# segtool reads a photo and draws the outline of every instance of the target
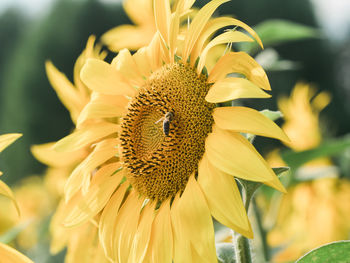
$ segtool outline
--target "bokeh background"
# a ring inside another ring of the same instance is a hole
[[[1,0],[0,8],[0,134],[15,132],[24,133],[23,137],[0,155],[0,166],[4,174],[2,178],[8,185],[13,185],[20,180],[31,175],[40,175],[44,173],[45,167],[34,159],[30,151],[31,145],[55,141],[66,135],[74,128],[68,112],[58,99],[47,78],[45,70],[45,61],[49,60],[72,81],[74,61],[85,47],[88,36],[94,35],[98,38],[109,29],[121,24],[131,23],[124,11],[120,0],[35,0],[30,1],[20,0]],[[320,91],[328,91],[332,98],[331,102],[320,114],[320,126],[324,139],[342,138],[350,132],[350,2],[346,0],[247,0],[241,1],[235,0],[218,9],[218,13],[232,15],[253,27],[270,20],[281,19],[313,28],[316,35],[292,41],[283,41],[274,43],[263,52],[253,52],[262,62],[271,60],[282,63],[266,66],[272,89],[272,98],[267,100],[247,100],[245,103],[259,110],[266,109],[277,110],[277,99],[284,95],[288,96],[298,80],[310,83]],[[340,155],[332,156],[334,163],[341,168],[341,176],[350,178],[348,161],[350,152],[346,151]],[[261,153],[267,153],[279,145],[276,141],[260,138],[256,138],[256,144]],[[199,7],[208,1],[196,1]],[[277,121],[282,124],[282,120]]]

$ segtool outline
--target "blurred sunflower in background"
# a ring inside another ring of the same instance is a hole
[[[20,137],[23,135],[21,134],[16,133],[13,133],[9,134],[5,134],[0,136],[0,153],[7,147],[15,141]],[[18,206],[14,198],[13,194],[11,190],[4,182],[0,180],[0,195],[4,196],[11,199],[14,203],[16,206],[18,213],[19,211]],[[2,173],[0,170],[0,175],[1,177]]]
[[[12,229],[17,228],[20,230],[12,242],[19,249],[27,251],[35,247],[38,243],[40,233],[43,229],[43,226],[55,208],[56,201],[45,185],[44,179],[38,176],[31,176],[21,180],[21,181],[12,187],[15,199],[18,204],[21,213],[20,218],[10,201],[4,198],[0,198],[0,205],[2,209],[0,212],[0,235],[4,234]]]
[[[0,243],[0,253],[2,262],[25,263],[33,263],[32,261],[22,254],[13,248],[1,242]],[[0,179],[0,200],[2,200],[1,197],[4,196],[11,199],[11,200],[15,205],[17,210],[16,215],[18,218],[20,211],[18,205],[10,188],[4,183]],[[5,134],[0,136],[0,153],[7,147],[20,137],[23,135],[16,133],[12,133],[10,134]],[[1,206],[1,212],[0,216],[4,213],[9,212],[3,209],[7,207]],[[2,172],[0,172],[0,175],[2,175]],[[0,227],[4,227],[1,224]]]
[[[104,255],[103,251],[96,240],[98,240],[96,222],[92,223],[88,222],[84,225],[74,229],[70,229],[63,227],[61,219],[62,217],[61,212],[65,206],[65,202],[63,198],[64,186],[68,177],[78,164],[86,158],[91,151],[90,147],[85,147],[73,152],[65,153],[56,152],[52,147],[56,142],[32,146],[31,150],[34,156],[40,161],[48,166],[45,176],[45,187],[50,192],[50,196],[60,201],[50,223],[51,243],[51,253],[55,254],[61,251],[65,247],[67,247],[67,253],[65,259],[65,263],[74,262],[107,262],[107,258]],[[61,101],[70,113],[73,123],[76,124],[79,115],[84,107],[90,100],[91,91],[86,86],[80,79],[80,70],[88,58],[105,59],[106,53],[101,51],[101,45],[95,45],[95,37],[92,36],[88,39],[86,47],[76,61],[73,74],[74,80],[74,84],[70,82],[64,74],[57,70],[49,60],[46,64],[46,69],[49,80]]]
[[[123,5],[124,9],[129,18],[136,24],[134,25],[120,25],[106,32],[101,38],[101,42],[107,46],[111,51],[116,52],[126,48],[131,51],[134,51],[149,44],[157,31],[154,14],[153,5],[153,0],[124,0]],[[192,7],[179,17],[179,30],[177,38],[177,41],[183,41],[188,27],[188,22],[197,14],[198,10],[196,7]],[[211,69],[212,67],[227,49],[227,45],[223,44],[219,44],[209,48],[206,60],[206,66]],[[181,48],[181,44],[179,44],[177,48]],[[135,8],[136,5],[139,8]]]
[[[281,248],[274,258],[275,262],[283,262],[295,260],[310,250],[326,243],[341,240],[348,239],[350,232],[350,182],[345,179],[339,179],[338,174],[329,158],[318,158],[306,163],[296,171],[298,178],[313,178],[317,175],[321,175],[321,178],[299,183],[288,188],[288,194],[284,195],[280,204],[276,223],[273,229],[268,233],[268,241],[271,246]],[[279,107],[283,114],[285,121],[283,128],[287,135],[292,139],[287,145],[295,151],[312,149],[318,146],[322,141],[319,120],[319,113],[327,106],[331,99],[330,95],[325,92],[316,93],[315,89],[304,83],[298,83],[293,90],[289,98],[281,98],[278,102]],[[268,159],[275,164],[283,165],[283,161],[278,156],[276,150]]]
[[[125,12],[134,24],[135,25],[121,25],[114,28],[108,31],[101,37],[101,41],[109,47],[109,49],[115,52],[119,52],[121,49],[126,48],[130,50],[136,50],[141,47],[147,45],[151,41],[154,34],[157,30],[156,26],[154,22],[153,5],[153,0],[126,0],[122,2]]]
[[[154,1],[154,23],[157,29],[148,45],[137,50],[133,55],[126,49],[122,49],[110,64],[99,59],[88,59],[79,74],[84,84],[92,90],[91,99],[78,116],[75,131],[55,144],[55,149],[63,154],[74,152],[87,147],[92,151],[73,171],[65,186],[65,204],[60,212],[60,221],[67,227],[80,226],[92,221],[98,224],[100,241],[108,258],[118,262],[202,262],[216,262],[212,216],[225,225],[252,239],[253,233],[234,177],[262,182],[284,192],[284,188],[272,170],[252,145],[240,132],[256,134],[288,141],[287,137],[277,125],[259,112],[245,107],[214,107],[219,103],[241,98],[266,98],[270,96],[262,90],[271,90],[266,74],[259,64],[246,53],[227,51],[213,67],[208,67],[206,58],[210,49],[218,45],[235,42],[254,41],[251,37],[237,30],[230,29],[210,40],[215,32],[226,27],[240,27],[253,36],[261,46],[261,41],[253,30],[245,24],[231,17],[210,18],[213,12],[227,0],[215,0],[202,7],[188,24],[182,38],[180,26],[183,16],[188,13],[194,1],[177,1],[171,8],[168,1]]]

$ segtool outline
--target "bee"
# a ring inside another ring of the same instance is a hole
[[[155,122],[155,124],[160,123],[158,122],[163,121],[163,131],[165,136],[168,136],[169,134],[170,127],[170,123],[172,120],[174,116],[175,115],[171,112],[167,112],[164,117],[160,118],[159,120]]]

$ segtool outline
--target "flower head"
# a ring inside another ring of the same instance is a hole
[[[291,140],[288,146],[297,151],[306,150],[313,148],[319,145],[322,139],[321,136],[319,124],[319,114],[329,103],[331,98],[327,92],[321,92],[316,95],[316,90],[309,85],[304,83],[297,83],[294,88],[289,98],[283,97],[278,100],[278,105],[284,116],[285,123],[282,127]]]
[[[64,224],[68,226],[80,225],[99,216],[99,236],[106,255],[115,262],[204,262],[216,262],[212,216],[229,227],[249,237],[253,235],[234,177],[263,182],[279,190],[285,191],[279,180],[257,151],[239,132],[251,133],[288,141],[287,137],[278,126],[255,110],[244,107],[216,107],[216,103],[242,98],[265,98],[270,96],[262,90],[269,90],[270,86],[264,70],[248,54],[241,52],[228,52],[211,68],[207,67],[206,58],[210,49],[220,44],[254,40],[248,35],[236,30],[229,30],[210,40],[212,35],[221,28],[239,26],[248,32],[261,44],[260,40],[252,29],[238,20],[229,17],[209,18],[217,8],[227,0],[213,0],[199,10],[184,33],[184,38],[179,38],[181,17],[191,8],[193,1],[177,1],[172,12],[168,1],[154,1],[154,14],[157,31],[148,45],[141,48],[133,55],[126,49],[121,50],[110,64],[97,59],[88,59],[81,72],[81,79],[93,92],[90,100],[77,119],[78,130],[59,141],[55,146],[56,151],[74,151],[87,146],[93,149],[89,155],[72,173],[65,187],[66,206]],[[246,77],[231,76],[230,73],[238,73]]]

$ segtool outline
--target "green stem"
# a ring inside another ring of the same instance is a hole
[[[235,251],[236,263],[252,263],[252,252],[250,246],[249,240],[241,234],[235,233],[234,236],[234,242],[233,240]],[[252,194],[249,194],[249,191],[246,191],[245,187],[242,187],[242,191],[244,196],[244,205],[247,212],[248,212],[250,202],[252,198]]]
[[[254,262],[252,260],[250,247],[249,240],[245,237],[240,234],[236,233],[234,235],[234,244],[236,260],[236,263],[250,263]]]
[[[252,201],[252,205],[255,218],[256,218],[257,228],[259,232],[259,237],[260,235],[261,241],[262,251],[264,258],[265,261],[269,261],[269,257],[270,257],[266,238],[267,234],[262,224],[261,214],[255,200],[255,198],[253,198]]]

